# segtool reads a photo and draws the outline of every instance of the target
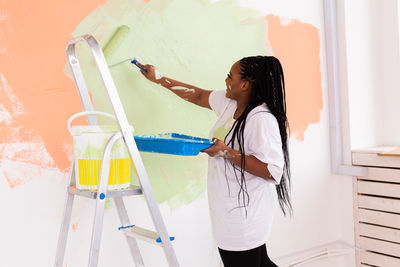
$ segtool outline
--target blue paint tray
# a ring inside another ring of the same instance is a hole
[[[149,135],[139,136],[134,136],[135,141],[137,145],[139,151],[143,152],[147,152],[168,154],[189,156],[193,156],[198,155],[201,150],[206,149],[212,146],[214,142],[208,139],[190,136],[181,134],[173,133],[166,133],[164,134]]]

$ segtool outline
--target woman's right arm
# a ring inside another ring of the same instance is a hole
[[[183,99],[192,103],[200,106],[206,108],[211,109],[209,102],[209,96],[212,91],[206,90],[178,81],[159,75],[155,67],[151,65],[144,65],[138,64],[143,68],[147,70],[147,72],[140,70],[143,75],[149,80],[158,84],[159,84],[168,89]]]

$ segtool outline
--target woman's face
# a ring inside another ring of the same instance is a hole
[[[226,97],[235,100],[237,100],[242,97],[247,93],[248,82],[241,79],[240,70],[241,72],[239,60],[233,64],[231,68],[229,73],[227,74],[227,78],[225,79],[226,87],[227,87],[226,92]]]

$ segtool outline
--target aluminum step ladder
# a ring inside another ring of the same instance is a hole
[[[150,184],[147,173],[145,169],[132,133],[132,128],[129,124],[109,69],[101,49],[96,39],[90,35],[84,35],[68,42],[66,49],[68,59],[85,111],[93,111],[93,107],[80,66],[79,61],[75,52],[75,45],[79,42],[83,41],[88,44],[103,82],[112,106],[115,116],[121,130],[112,135],[105,147],[100,172],[98,191],[80,190],[76,189],[74,165],[74,161],[72,161],[71,172],[69,177],[70,181],[68,187],[63,220],[61,226],[56,254],[55,265],[61,267],[63,263],[74,198],[77,195],[97,200],[96,201],[95,216],[94,220],[88,266],[91,267],[97,266],[99,254],[105,204],[106,198],[113,198],[120,218],[121,224],[120,230],[125,232],[130,251],[136,266],[145,266],[137,243],[136,239],[141,239],[162,247],[168,263],[172,267],[178,267],[179,265],[171,242],[173,239],[169,237]],[[107,188],[111,157],[111,150],[116,141],[122,138],[125,143],[138,175],[140,186],[132,186],[125,190],[108,191]],[[156,231],[156,233],[136,226],[131,225],[122,197],[133,195],[144,195],[145,200],[151,215]],[[95,115],[87,115],[89,125],[98,125]]]

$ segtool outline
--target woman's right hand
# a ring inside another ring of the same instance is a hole
[[[140,71],[143,75],[144,76],[149,80],[156,83],[159,81],[160,77],[156,77],[160,75],[156,75],[157,71],[155,67],[152,65],[148,65],[150,64],[143,65],[139,63],[138,64],[138,65],[148,71],[146,72],[141,69],[140,70]]]

